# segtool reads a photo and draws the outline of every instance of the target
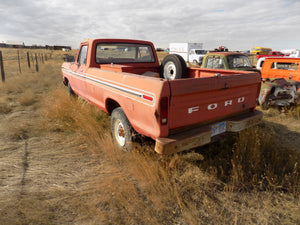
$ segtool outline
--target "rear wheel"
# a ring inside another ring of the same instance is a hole
[[[119,148],[124,151],[128,152],[132,150],[132,146],[133,136],[134,131],[124,112],[121,107],[117,107],[119,108],[114,109],[111,115],[111,126],[112,136],[114,141],[118,147]]]
[[[171,80],[183,78],[186,75],[187,71],[186,63],[183,58],[179,55],[173,54],[169,54],[171,55],[167,55],[163,60],[161,64],[161,75],[166,79]]]

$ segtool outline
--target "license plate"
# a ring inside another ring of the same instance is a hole
[[[220,123],[216,124],[215,124],[211,126],[212,130],[211,128],[211,136],[214,136],[225,132],[226,130],[226,121]]]

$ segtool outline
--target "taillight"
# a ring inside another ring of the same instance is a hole
[[[164,97],[160,99],[160,119],[161,125],[166,125],[168,122],[168,97]]]
[[[149,101],[153,101],[153,97],[151,96],[145,95],[141,96],[144,97],[142,98]]]

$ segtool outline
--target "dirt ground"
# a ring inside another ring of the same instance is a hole
[[[109,218],[110,210],[106,204],[114,199],[114,178],[122,178],[122,169],[111,166],[110,158],[105,157],[93,146],[77,133],[71,131],[59,129],[54,122],[49,126],[45,113],[45,105],[50,104],[45,97],[55,90],[64,90],[67,96],[67,90],[62,86],[59,68],[53,67],[50,72],[52,76],[50,78],[51,82],[44,83],[38,87],[30,83],[27,89],[34,88],[32,98],[24,99],[23,93],[26,91],[21,88],[12,90],[6,86],[1,91],[0,106],[1,110],[0,117],[0,224],[115,224]],[[264,114],[264,125],[270,128],[270,133],[283,143],[287,144],[291,150],[300,151],[300,120],[289,115],[269,110]],[[300,212],[299,204],[291,205],[290,212]],[[124,220],[122,224],[133,224],[128,220]],[[266,225],[269,221],[256,221]],[[177,220],[177,224],[190,224],[183,222]],[[32,83],[40,81],[34,77]],[[49,74],[49,71],[41,71],[41,73]],[[278,224],[284,220],[278,218]],[[299,216],[294,222],[300,221]],[[290,202],[296,201],[291,197]],[[238,224],[233,220],[231,224]],[[107,213],[103,217],[103,211]],[[97,202],[96,198],[102,199]],[[139,224],[146,224],[145,221]],[[103,209],[100,213],[99,208]],[[175,210],[174,215],[178,214]],[[52,79],[56,79],[53,83]],[[151,224],[155,224],[152,220]]]
[[[300,120],[295,118],[291,116],[287,113],[280,113],[275,109],[270,109],[266,111],[262,111],[264,112],[264,121],[271,126],[270,132],[279,139],[282,143],[286,143],[286,145],[290,146],[290,148],[296,151],[300,151]]]
[[[98,224],[94,222],[99,220],[99,224],[114,224],[99,216],[99,212],[89,204],[92,198],[98,197],[102,200],[109,197],[105,190],[101,193],[100,189],[91,190],[91,188],[99,188],[116,173],[120,173],[119,169],[114,169],[101,156],[90,149],[88,145],[74,134],[68,134],[36,128],[37,125],[35,121],[40,115],[31,107],[19,107],[15,112],[0,116],[0,220],[0,224]],[[281,129],[279,138],[288,143],[294,149],[299,150],[300,142],[300,121],[284,115],[278,115],[265,119],[270,127],[274,128],[273,133]],[[18,129],[17,133],[6,130],[8,122],[12,127],[15,123]],[[273,127],[274,120],[282,126]],[[290,210],[299,211],[298,207]]]

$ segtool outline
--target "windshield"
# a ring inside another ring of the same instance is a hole
[[[240,68],[247,67],[252,67],[250,62],[247,56],[243,55],[229,55],[228,58],[228,65],[230,69]]]
[[[148,62],[150,63],[155,62],[154,53],[153,55],[152,49],[150,45],[131,43],[98,43],[96,49],[96,62],[99,63],[131,63],[144,62],[142,63]]]
[[[208,52],[205,50],[195,50],[196,54],[200,54],[204,55]]]

